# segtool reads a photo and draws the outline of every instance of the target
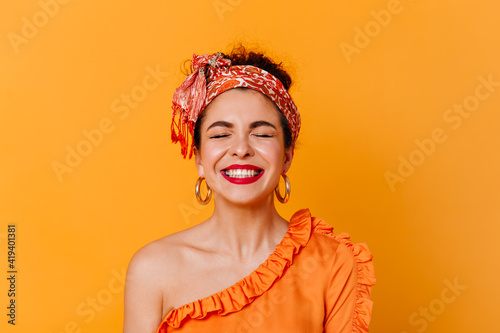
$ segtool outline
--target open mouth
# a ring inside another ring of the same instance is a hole
[[[263,170],[259,170],[239,169],[227,169],[221,171],[227,176],[231,178],[248,178],[255,177],[259,175],[263,172]]]

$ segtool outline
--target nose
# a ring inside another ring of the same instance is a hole
[[[241,158],[248,156],[253,156],[254,154],[254,150],[250,141],[249,137],[245,135],[239,135],[234,137],[234,139],[230,148],[230,155],[233,156],[237,156]]]

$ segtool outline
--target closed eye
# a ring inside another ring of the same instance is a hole
[[[220,138],[230,136],[227,134],[225,135],[218,135],[210,137],[212,139]]]
[[[258,134],[254,134],[255,136],[260,137],[270,138],[274,136],[272,135]],[[225,134],[227,135],[218,135],[210,137],[212,139],[220,138],[229,136],[229,134]]]

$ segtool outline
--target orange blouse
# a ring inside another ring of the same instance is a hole
[[[162,321],[156,333],[175,332],[233,333],[270,332],[364,333],[368,331],[372,308],[371,289],[375,282],[372,255],[365,243],[354,244],[347,233],[335,235],[331,226],[319,218],[311,216],[309,209],[301,209],[292,216],[287,232],[272,254],[256,270],[230,287],[212,295],[171,310]]]

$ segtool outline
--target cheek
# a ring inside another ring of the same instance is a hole
[[[202,145],[201,150],[201,155],[205,164],[214,164],[224,155],[227,150],[226,146],[219,143],[211,142],[212,141],[207,141]]]
[[[284,158],[284,148],[278,143],[270,145],[266,145],[262,147],[260,147],[259,152],[259,154],[265,158],[270,164],[281,166]]]

